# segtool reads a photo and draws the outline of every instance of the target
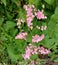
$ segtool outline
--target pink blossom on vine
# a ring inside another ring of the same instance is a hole
[[[27,15],[27,19],[26,19],[28,27],[32,29],[33,28],[32,21],[34,17],[33,13],[32,12],[33,8],[32,10],[32,6],[24,5],[24,9],[25,9],[27,13],[26,17]]]
[[[39,52],[44,55],[51,53],[50,52],[50,50],[46,49],[43,47],[39,47]]]
[[[22,39],[26,40],[27,32],[21,32],[14,38],[17,39]]]
[[[26,54],[27,52],[30,56],[31,51],[30,47],[27,46],[26,50]]]
[[[38,49],[35,45],[34,48],[32,52],[30,53],[34,54],[38,54]]]
[[[37,19],[41,20],[39,19],[46,19],[47,17],[42,13],[44,12],[38,11],[36,12],[35,13],[35,17],[36,15]]]
[[[35,46],[31,44],[28,46],[27,46],[25,50],[26,52],[27,53],[23,54],[23,58],[26,59],[30,59],[30,56],[38,53],[38,48]]]
[[[36,34],[36,35],[32,37],[32,42],[37,42],[38,43],[39,36]]]
[[[27,11],[32,12],[32,7],[29,5],[24,5],[23,7],[27,12],[29,12]]]
[[[38,52],[41,52],[39,53],[45,55],[50,53],[51,51],[50,50],[45,48],[42,46],[37,47],[31,44],[29,44],[26,48],[26,50],[25,48],[26,53],[22,55],[25,60],[28,59],[30,59],[30,56],[36,54],[38,54]]]
[[[30,55],[28,54],[23,54],[23,58],[26,59],[30,59]]]
[[[26,52],[27,53],[23,54],[23,58],[26,59],[30,59],[31,53],[31,51],[29,47],[27,45]]]
[[[33,28],[32,24],[31,20],[32,22],[32,18],[30,17],[27,18],[27,23],[28,27],[32,29]]]
[[[27,12],[27,17],[33,17],[33,14],[31,12]]]
[[[37,42],[37,43],[44,39],[44,34],[43,34],[40,36],[36,34],[36,35],[32,37],[32,42]]]

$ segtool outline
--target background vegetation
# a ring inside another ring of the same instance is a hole
[[[5,63],[9,65],[15,64],[18,63],[18,65],[25,65],[23,64],[27,61],[24,61],[23,57],[22,59],[22,53],[26,52],[25,51],[26,44],[27,46],[28,44],[29,43],[31,38],[29,34],[28,37],[27,42],[26,42],[23,40],[16,40],[15,37],[20,31],[20,30],[17,26],[17,19],[20,18],[24,18],[25,20],[25,15],[26,13],[24,9],[23,8],[24,5],[26,4],[30,4],[30,5],[34,4],[36,8],[42,10],[43,8],[44,12],[44,13],[47,17],[47,19],[45,20],[41,20],[41,23],[37,23],[40,25],[47,25],[47,30],[42,32],[43,33],[45,34],[45,39],[38,44],[39,46],[42,45],[47,48],[51,50],[51,53],[48,55],[51,60],[55,62],[58,62],[58,0],[0,0],[0,65],[3,65],[1,64]],[[32,34],[38,33],[37,29],[34,28],[32,31]],[[27,30],[27,26],[24,28],[23,28],[26,32]],[[45,8],[42,7],[43,3],[45,6]],[[41,62],[41,58],[39,61]],[[34,25],[36,24],[35,22]],[[36,31],[35,33],[33,32]],[[36,21],[35,19],[34,21]],[[39,33],[41,34],[41,32]],[[19,64],[20,63],[22,64]]]

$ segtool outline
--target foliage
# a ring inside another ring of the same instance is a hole
[[[22,56],[22,54],[26,53],[25,52],[25,49],[28,44],[32,42],[32,36],[34,36],[36,34],[41,35],[42,33],[45,34],[45,38],[40,42],[36,43],[33,44],[36,46],[41,46],[41,45],[45,47],[46,48],[50,49],[51,51],[50,55],[49,53],[48,55],[52,61],[57,62],[58,62],[58,0],[42,0],[44,1],[40,0],[27,0],[29,1],[25,0],[1,0],[0,3],[0,63],[7,63],[9,65],[18,63],[20,65],[24,65],[24,63],[29,62],[30,62],[29,60],[27,61],[28,60],[25,61]],[[32,22],[33,22],[33,24],[34,28],[32,30],[28,28],[27,24],[25,23],[22,23],[20,28],[17,27],[17,21],[20,17],[20,19],[24,19],[24,20],[26,23],[26,12],[23,7],[25,4],[34,5],[35,5],[36,9],[38,9],[42,11],[43,10],[45,15],[47,16],[47,19],[41,20],[37,20],[36,17],[34,18]],[[23,30],[27,32],[28,32],[27,38],[26,42],[25,40],[17,39],[19,40],[15,39],[15,37],[18,33],[22,31]],[[47,28],[45,31],[43,31],[39,30],[35,27],[38,25],[41,26],[45,26],[46,24]],[[39,65],[41,65],[41,61],[42,62],[40,58],[38,59],[38,55],[34,55],[30,57],[34,60],[37,59],[39,60],[36,61],[39,61]],[[42,6],[44,3],[44,7]]]

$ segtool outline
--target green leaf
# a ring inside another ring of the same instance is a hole
[[[2,65],[2,63],[0,63],[0,65]]]
[[[58,20],[58,14],[54,14],[53,16],[52,14],[50,21],[55,22],[57,22]]]
[[[40,36],[40,30],[39,30],[35,27],[33,28],[31,33],[33,34],[31,35],[39,34]]]
[[[9,55],[10,58],[13,62],[18,60],[19,58],[19,54],[15,54],[14,51],[14,47],[10,45],[7,46],[7,51]]]
[[[0,18],[0,26],[1,26],[4,20],[4,18]]]
[[[29,34],[27,36],[27,42],[31,42],[32,40],[32,36],[33,35]]]
[[[45,41],[44,46],[50,49],[51,47],[52,49],[53,44],[54,46],[55,40],[56,39],[45,39]]]
[[[39,2],[39,0],[29,0],[29,4],[38,4]]]
[[[58,62],[58,57],[55,61],[54,59],[54,62]]]
[[[20,39],[21,40],[15,40],[15,42],[17,46],[17,47],[21,53],[24,53],[24,49],[25,51],[26,45],[27,45],[25,41]]]
[[[9,30],[10,35],[15,36],[17,34],[18,30],[18,29],[13,28]]]
[[[5,23],[4,27],[7,32],[8,30],[15,27],[16,25],[17,24],[13,22],[15,21],[6,21],[6,25]]]
[[[40,8],[41,4],[41,0],[29,0],[29,4],[33,4],[37,7],[35,8]]]
[[[39,55],[35,54],[31,56],[31,59],[35,60],[39,57],[37,56]]]
[[[23,65],[27,62],[25,61],[21,61],[20,63],[19,61],[19,65]]]
[[[15,40],[16,44],[20,44],[19,45],[23,43],[25,41],[21,39],[17,39],[19,40]]]
[[[20,9],[20,10],[17,17],[22,19],[26,19],[26,13],[24,9]]]
[[[4,5],[6,6],[6,0],[1,0]]]
[[[56,1],[54,0],[43,0],[46,2],[50,5],[51,5]]]
[[[9,13],[11,12],[6,11],[7,18],[8,20],[12,20],[14,14]]]
[[[12,2],[16,3],[20,0],[12,0]]]
[[[30,5],[31,4],[34,4],[35,0],[29,0]]]
[[[55,14],[58,14],[58,5],[55,10]]]

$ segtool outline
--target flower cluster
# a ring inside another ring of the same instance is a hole
[[[26,59],[30,59],[30,56],[36,54],[38,54],[39,51],[41,55],[42,54],[45,55],[50,53],[50,50],[46,49],[43,47],[37,47],[31,44],[28,45],[30,46],[27,46],[26,50],[25,48],[26,53],[24,55],[23,53],[23,58]]]
[[[39,52],[44,55],[51,53],[50,52],[50,50],[46,49],[43,47],[39,47]]]
[[[36,26],[36,28],[41,30],[42,31],[47,29],[47,28],[46,24],[45,26],[41,26],[40,28],[40,26]]]
[[[33,5],[24,5],[24,9],[26,10],[27,14],[27,19],[26,19],[28,27],[32,29],[33,27],[32,22],[35,16],[38,17],[36,18],[40,20],[41,19],[46,19],[47,17],[43,14],[44,13],[39,10],[36,10],[35,6]]]
[[[25,60],[28,59],[30,59],[30,56],[36,54],[40,54],[38,53],[45,55],[50,53],[50,50],[43,48],[45,47],[40,47],[39,45],[39,47],[32,45],[34,44],[33,43],[37,43],[43,40],[45,36],[43,33],[40,37],[38,34],[34,34],[36,35],[32,36],[32,42],[29,43],[32,43],[32,44],[29,44],[25,49],[26,53],[22,55]],[[41,19],[46,19],[47,17],[42,13],[44,12],[40,12],[42,11],[36,9],[34,5],[24,5],[24,9],[25,9],[27,13],[26,17],[27,25],[32,31],[33,27],[33,26],[32,22],[34,18],[35,17],[40,20]],[[20,39],[27,40],[26,36],[27,38],[27,32],[21,32],[14,38],[16,39]],[[43,30],[41,31],[46,30],[47,26],[40,26],[42,27],[36,26],[36,28],[41,30]],[[24,21],[23,19],[18,19],[17,26],[18,26],[22,25],[20,24],[25,22]],[[34,62],[30,63],[33,65],[34,65]]]
[[[21,32],[14,38],[17,39],[22,39],[26,40],[27,32]]]
[[[38,48],[35,46],[31,44],[30,43],[28,47],[27,45],[26,52],[27,53],[23,54],[23,58],[26,59],[30,59],[30,56],[38,53],[37,50],[38,52]]]
[[[44,34],[43,34],[40,36],[36,34],[35,36],[32,36],[32,42],[35,43],[36,42],[37,43],[43,40],[44,38]],[[21,32],[14,38],[17,39],[22,39],[26,40],[27,32]]]
[[[41,20],[39,19],[46,19],[47,18],[43,13],[43,11],[42,13],[39,9],[36,13],[35,11],[35,17],[36,15],[37,19]]]
[[[33,11],[32,6],[30,6],[24,5],[24,9],[26,10],[27,14],[27,20],[26,18],[28,27],[32,29],[33,28],[32,23],[32,19],[33,21],[34,16],[32,12]]]
[[[26,22],[24,20],[19,18],[17,22],[17,25],[19,29],[21,25],[21,23],[22,23]]]
[[[44,39],[44,34],[43,34],[40,36],[36,34],[34,37],[33,35],[32,42],[37,42],[37,43]]]

